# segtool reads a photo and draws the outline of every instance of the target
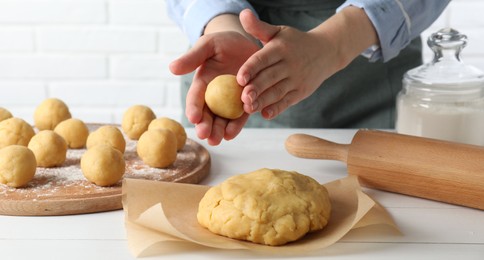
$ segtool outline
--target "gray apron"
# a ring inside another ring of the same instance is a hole
[[[385,63],[381,62],[369,62],[367,58],[359,56],[344,69],[329,78],[309,97],[288,109],[272,120],[264,120],[259,113],[251,115],[245,127],[320,128],[394,128],[395,116],[395,97],[402,87],[402,77],[407,70],[419,66],[422,62],[421,48],[422,44],[419,36],[395,58]],[[335,9],[345,1],[338,0],[284,0],[280,1],[262,0],[250,1],[259,15],[260,19],[274,25],[288,25],[303,31],[307,31],[317,26],[335,13]],[[185,98],[194,73],[182,77],[182,104],[185,109]],[[191,126],[184,115],[182,121],[185,126]]]

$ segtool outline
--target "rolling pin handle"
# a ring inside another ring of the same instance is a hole
[[[303,158],[314,159],[319,159],[336,160],[344,162],[347,162],[348,156],[349,144],[340,144],[336,143],[313,136],[304,134],[293,134],[286,139],[285,146],[286,150],[291,154],[297,157]]]

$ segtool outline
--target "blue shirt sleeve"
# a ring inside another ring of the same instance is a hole
[[[166,0],[167,6],[168,14],[172,20],[174,20],[187,36],[191,44],[193,45],[203,33],[204,28],[209,21],[218,15],[228,13],[239,14],[243,9],[250,8],[255,13],[252,7],[247,1],[241,0]]]
[[[393,58],[416,37],[436,20],[451,0],[348,0],[343,5],[338,8],[338,12],[344,8],[351,5],[364,9],[376,30],[380,42],[379,46],[373,46],[367,50],[362,54],[370,59],[370,61],[376,61],[381,59],[385,62]]]

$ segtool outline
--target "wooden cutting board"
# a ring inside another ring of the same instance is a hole
[[[121,180],[117,185],[109,187],[101,187],[91,183],[85,179],[80,168],[80,158],[86,149],[68,149],[66,162],[61,167],[51,168],[38,168],[33,180],[24,188],[12,188],[0,183],[0,214],[5,215],[32,216],[63,215],[90,213],[122,209],[122,197]],[[188,139],[184,148],[178,152],[177,159],[173,165],[164,169],[152,168],[143,163],[136,153],[136,146],[137,142],[125,137],[127,143],[125,152],[126,168],[125,178],[133,178],[160,181],[190,183],[198,183],[209,173],[211,161],[208,151],[195,141]],[[91,132],[101,125],[89,125]]]

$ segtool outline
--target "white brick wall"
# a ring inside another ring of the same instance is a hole
[[[164,0],[0,0],[0,105],[10,110],[14,115],[32,122],[33,112],[38,104],[47,97],[57,97],[63,99],[69,106],[73,115],[88,122],[120,123],[123,112],[130,106],[136,104],[150,105],[159,116],[181,118],[181,111],[178,79],[168,71],[168,63],[188,48],[188,42],[172,21],[167,17]]]
[[[88,122],[120,123],[124,110],[133,104],[145,104],[151,106],[159,116],[168,116],[179,119],[182,115],[178,78],[170,73],[168,69],[169,62],[184,52],[188,46],[187,40],[176,25],[167,17],[164,0],[0,0],[0,106],[6,107],[15,115],[31,122],[34,109],[46,97],[57,97],[63,99],[70,107],[73,115]],[[477,0],[454,0],[440,18],[423,34],[424,38],[441,28],[451,26],[468,35],[470,44],[464,51],[464,61],[484,70],[484,23],[480,13],[484,8],[484,2]],[[429,60],[431,56],[430,50],[425,48],[425,60]]]
[[[28,25],[32,26],[49,24],[53,25],[74,24],[98,24],[107,22],[106,10],[107,6],[106,1],[92,0],[6,0],[0,1],[0,21],[2,24],[23,25]]]

